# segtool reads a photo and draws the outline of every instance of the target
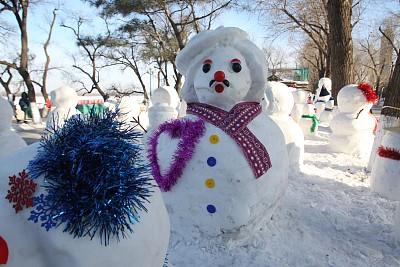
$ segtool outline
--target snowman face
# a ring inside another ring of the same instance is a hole
[[[218,48],[214,50],[197,66],[197,70],[194,79],[194,88],[200,103],[210,104],[221,108],[227,110],[237,103],[243,100],[247,94],[251,86],[251,81],[250,70],[243,55],[237,50],[231,47],[227,47],[223,48]]]

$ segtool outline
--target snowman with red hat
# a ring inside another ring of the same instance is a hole
[[[257,227],[269,220],[287,185],[288,161],[284,137],[279,127],[262,109],[260,102],[263,97],[267,79],[267,65],[262,51],[248,39],[247,33],[235,27],[221,27],[216,29],[202,32],[193,37],[186,46],[178,55],[176,61],[178,69],[186,78],[180,95],[187,104],[187,116],[163,124],[149,137],[149,158],[151,162],[153,176],[163,192],[163,197],[169,212],[174,238],[195,239],[207,240],[211,236],[238,233],[248,227]]]
[[[371,85],[367,83],[362,83],[358,85],[354,84],[344,86],[339,92],[337,98],[339,112],[334,116],[330,124],[333,133],[330,138],[330,145],[333,151],[347,153],[356,155],[363,159],[368,159],[371,151],[375,135],[374,132],[377,122],[370,112],[372,105],[376,102],[378,98]]]

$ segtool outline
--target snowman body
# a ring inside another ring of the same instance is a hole
[[[307,106],[307,100],[308,94],[306,91],[302,90],[296,90],[292,92],[292,94],[294,101],[294,105],[292,110],[290,114],[294,121],[298,123],[300,121],[301,117],[304,113]]]
[[[400,182],[399,178],[400,170],[400,128],[399,127],[395,128],[389,128],[385,129],[381,144],[375,153],[377,154],[372,167],[371,174],[371,186],[372,190],[392,200],[400,200]]]
[[[183,233],[197,228],[208,235],[216,235],[235,231],[246,225],[262,224],[269,220],[276,205],[286,187],[287,163],[285,147],[282,138],[272,138],[272,136],[281,136],[281,132],[278,126],[265,114],[260,114],[249,126],[249,130],[260,133],[256,135],[270,153],[271,162],[273,167],[264,175],[256,179],[248,163],[234,140],[222,130],[209,123],[205,123],[206,129],[204,134],[197,145],[192,158],[186,167],[179,181],[171,190],[163,195],[170,216],[172,231]],[[168,135],[162,135],[159,140],[158,150],[159,160],[162,172],[169,168],[173,144],[177,144],[178,140],[171,139]],[[192,120],[199,120],[197,116],[187,116]],[[261,134],[265,131],[271,135]]]
[[[74,266],[78,267],[97,266],[102,267],[115,266],[142,266],[147,267],[162,266],[165,256],[169,239],[169,225],[168,216],[159,191],[156,186],[153,190],[154,192],[146,206],[149,212],[141,212],[139,222],[133,225],[134,233],[127,233],[127,238],[120,238],[119,242],[111,238],[108,246],[100,245],[97,235],[91,241],[90,237],[75,238],[70,234],[63,232],[63,226],[46,231],[40,224],[28,220],[31,209],[25,209],[16,214],[12,206],[5,197],[9,188],[8,177],[21,172],[36,155],[39,144],[37,143],[26,147],[3,159],[3,163],[0,167],[0,175],[4,179],[0,179],[0,235],[7,243],[9,252],[7,266],[14,267],[28,266],[33,267],[67,267]],[[35,194],[37,196],[44,191],[40,187]],[[39,178],[34,181],[43,185],[43,179]]]
[[[334,115],[334,100],[329,100],[329,101],[325,103],[325,107],[323,111],[320,113],[319,118],[320,122],[326,124],[324,125],[329,126],[332,119],[333,119]]]
[[[292,172],[300,171],[304,158],[304,137],[302,129],[300,127],[289,114],[293,108],[294,102],[292,94],[289,89],[285,84],[277,82],[269,82],[266,90],[266,94],[269,104],[266,110],[273,120],[277,123],[284,135],[289,158],[289,164]]]
[[[181,96],[188,104],[187,115],[177,121],[165,124],[158,129],[159,137],[153,136],[150,143],[156,145],[152,165],[160,168],[160,175],[152,170],[164,191],[163,196],[170,216],[172,232],[185,239],[197,238],[195,232],[202,232],[201,239],[226,233],[239,233],[239,229],[256,227],[270,219],[271,215],[286,187],[288,171],[288,160],[284,137],[278,125],[261,110],[260,102],[264,94],[267,66],[261,51],[248,40],[246,33],[237,28],[225,28],[221,27],[215,30],[202,32],[193,38],[177,57],[177,65],[181,73],[185,74],[185,82]],[[178,129],[169,134],[160,130],[165,126],[181,123],[179,122],[193,122],[204,126],[188,134],[191,140],[195,135],[199,136],[193,146],[183,147],[179,145],[184,141],[180,135],[185,129]],[[236,128],[246,127],[258,141],[257,146],[263,146],[269,155],[270,163],[246,153],[258,149],[253,146],[255,141],[239,145],[241,136],[235,140],[233,136],[242,134]],[[208,110],[213,109],[228,114],[222,122],[232,119],[239,124],[232,124],[231,132],[222,128],[213,122],[216,118],[202,114],[202,109]],[[248,116],[237,117],[231,111],[244,106],[256,107],[258,113],[245,124],[241,124]],[[182,174],[175,177],[171,187],[166,187],[162,176],[175,169],[174,164],[182,164],[184,160]],[[175,161],[178,150],[184,155],[179,162]],[[269,165],[267,170],[262,172],[253,168]],[[193,147],[193,153],[188,152],[189,147]],[[199,113],[194,111],[197,106]]]
[[[303,106],[303,113],[298,123],[299,123],[305,137],[316,136],[318,133],[318,126],[319,122],[315,120],[318,119],[316,115],[315,110],[314,104],[306,104],[304,105]]]
[[[51,110],[48,115],[46,125],[46,129],[52,129],[55,127],[62,127],[64,121],[71,117],[80,113],[76,108],[78,101],[78,95],[74,89],[67,86],[63,86],[55,90],[50,93],[50,97],[52,102],[52,106],[55,108]]]
[[[394,221],[394,230],[395,238],[398,244],[400,244],[400,205],[398,205],[395,212]]]
[[[3,157],[12,153],[17,150],[26,146],[25,142],[16,132],[12,131],[12,123],[13,111],[8,101],[0,97],[0,146],[1,148],[0,153],[0,157]]]
[[[374,139],[374,129],[376,126],[376,120],[369,112],[373,104],[367,101],[362,91],[356,87],[358,85],[347,85],[340,90],[338,94],[338,111],[330,123],[332,134],[330,138],[330,146],[333,151],[346,153],[355,155],[363,159],[368,159],[371,152]]]

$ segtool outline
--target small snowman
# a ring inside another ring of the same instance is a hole
[[[16,132],[12,130],[12,125],[13,111],[11,106],[9,102],[4,99],[5,98],[0,97],[0,148],[1,146],[0,153],[0,157],[3,157],[17,150],[26,146],[25,142]]]
[[[128,123],[132,125],[140,125],[139,129],[143,130],[143,131],[147,129],[149,125],[149,119],[147,109],[147,105],[145,101],[139,103],[137,96],[122,96],[117,106],[120,112],[119,120]]]
[[[292,172],[298,172],[303,164],[304,152],[304,137],[302,129],[300,127],[289,114],[293,108],[294,104],[293,96],[290,90],[285,84],[278,82],[268,82],[266,92],[266,94],[269,104],[266,110],[271,117],[278,125],[281,129],[284,135],[289,157],[289,162]]]
[[[317,136],[318,134],[319,120],[315,112],[315,108],[314,104],[310,103],[305,103],[307,104],[303,104],[303,111],[301,116],[298,122],[302,130],[305,137]]]
[[[76,108],[79,98],[76,92],[73,88],[66,86],[62,86],[57,89],[50,92],[51,103],[54,108],[48,114],[46,125],[46,129],[52,129],[55,127],[62,127],[65,120],[71,117],[80,113]]]
[[[299,90],[295,89],[297,90],[292,91],[292,95],[294,100],[294,105],[292,110],[290,114],[294,121],[298,123],[300,121],[301,117],[308,108],[307,104],[308,92],[307,92],[303,90]]]
[[[149,128],[153,129],[157,127],[164,122],[173,119],[177,119],[178,115],[180,103],[179,97],[175,89],[168,86],[164,86],[156,89],[153,93],[151,99],[152,106],[148,109],[149,124]]]
[[[332,96],[331,95],[331,90],[332,84],[331,79],[324,77],[319,80],[318,87],[315,96],[315,103],[316,114],[317,116],[320,120],[320,122],[329,124],[329,123],[332,118],[331,114],[332,114],[333,109],[334,105],[334,100]]]
[[[371,152],[374,139],[374,130],[376,126],[376,120],[370,113],[371,108],[378,98],[371,85],[364,83],[357,85],[353,84],[345,86],[339,91],[337,99],[338,105],[338,111],[331,121],[330,126],[332,133],[330,137],[330,146],[333,151],[346,153],[356,155],[363,159],[367,160]]]
[[[155,185],[146,167],[131,157],[134,154],[143,159],[143,149],[139,150],[135,134],[121,129],[118,124],[112,123],[102,117],[96,117],[91,124],[77,122],[92,115],[71,117],[62,128],[56,129],[57,133],[46,137],[41,142],[26,147],[3,159],[0,168],[0,243],[0,265],[15,267],[29,266],[36,267],[86,267],[90,266],[103,267],[116,266],[137,267],[156,267],[163,265],[169,240],[169,220],[159,189]]]
[[[172,232],[185,239],[199,238],[204,240],[209,237],[229,233],[237,233],[250,226],[252,230],[269,220],[287,185],[288,161],[284,137],[278,125],[262,111],[260,102],[263,97],[267,78],[267,65],[262,51],[248,39],[246,32],[234,27],[220,27],[214,30],[203,31],[192,38],[187,45],[178,55],[176,61],[178,69],[186,77],[181,93],[182,98],[187,102],[187,115],[183,118],[162,124],[149,138],[149,156],[153,175],[160,187],[170,216]]]

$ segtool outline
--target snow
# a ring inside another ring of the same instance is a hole
[[[169,251],[169,257],[174,266],[256,266],[361,266],[400,266],[400,246],[396,244],[393,223],[395,209],[398,203],[378,196],[370,190],[370,175],[366,172],[363,161],[348,154],[329,152],[328,141],[330,131],[321,126],[321,138],[307,137],[305,144],[305,159],[303,173],[289,175],[289,186],[270,222],[255,232],[249,231],[241,233],[240,237],[220,237],[206,240],[197,238],[191,242],[184,242],[172,232]],[[400,234],[399,219],[397,223],[397,228]]]

